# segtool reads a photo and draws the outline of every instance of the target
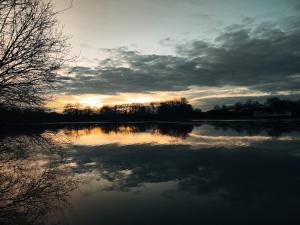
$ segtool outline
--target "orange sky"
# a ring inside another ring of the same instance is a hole
[[[77,58],[76,62],[66,65],[66,71],[60,71],[60,75],[71,76],[75,79],[66,79],[65,86],[61,88],[59,93],[54,94],[46,106],[57,111],[61,111],[64,105],[78,103],[83,106],[98,107],[109,104],[145,103],[170,100],[176,98],[185,97],[195,106],[205,110],[212,108],[216,104],[232,104],[252,97],[261,100],[267,96],[276,95],[280,96],[300,95],[299,87],[300,77],[295,57],[298,53],[293,54],[294,47],[297,43],[299,32],[294,27],[293,21],[299,17],[298,8],[294,0],[267,0],[235,1],[189,0],[181,1],[167,0],[163,1],[117,0],[74,0],[71,8],[58,15],[58,19],[64,27],[64,33],[70,36],[71,54]],[[71,0],[53,0],[58,10],[70,7]],[[282,31],[286,36],[284,41],[272,41],[281,39]],[[282,71],[277,73],[277,65],[282,65]],[[291,53],[282,58],[282,51]],[[109,61],[117,65],[104,64]],[[276,31],[280,26],[281,32]],[[269,57],[262,57],[267,53]],[[140,75],[135,74],[138,70]],[[235,57],[240,55],[245,57]],[[223,65],[225,69],[220,69]]]
[[[134,103],[145,103],[156,102],[170,100],[176,98],[186,97],[192,105],[197,107],[201,107],[203,102],[210,99],[235,98],[233,97],[249,97],[268,96],[269,93],[254,91],[250,90],[246,87],[240,88],[233,88],[226,86],[228,87],[216,88],[211,88],[207,87],[203,89],[200,89],[196,87],[192,87],[191,89],[186,91],[168,92],[161,92],[139,93],[122,93],[115,95],[86,94],[77,95],[57,94],[52,96],[52,100],[47,103],[46,106],[57,111],[61,111],[65,105],[70,103],[74,104],[78,103],[84,107],[94,107],[98,108],[107,105],[123,104]]]

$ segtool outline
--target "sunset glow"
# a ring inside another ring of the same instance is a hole
[[[136,103],[146,103],[156,101],[163,101],[179,97],[186,97],[193,106],[199,107],[205,110],[213,108],[217,104],[230,104],[250,98],[254,100],[262,101],[271,96],[277,96],[287,98],[296,98],[300,95],[299,90],[299,79],[297,67],[297,60],[293,52],[300,33],[292,27],[298,20],[298,8],[293,1],[289,2],[276,0],[252,1],[240,1],[236,0],[230,3],[225,1],[190,0],[183,2],[165,0],[162,4],[155,1],[143,1],[131,0],[121,1],[91,0],[88,4],[82,0],[76,0],[70,9],[58,16],[61,23],[65,25],[65,32],[71,35],[72,54],[79,57],[59,73],[65,81],[53,100],[46,105],[55,110],[60,109],[67,103],[78,103],[83,106],[98,107],[105,105]],[[70,2],[63,0],[55,0],[57,9],[62,9],[68,7]],[[280,69],[274,69],[278,65],[283,65]],[[291,64],[284,65],[290,58]],[[272,1],[272,8],[266,6]]]
[[[299,225],[300,202],[300,0],[0,0],[0,225],[200,225]]]
[[[113,105],[124,104],[139,103],[148,104],[152,102],[158,102],[171,100],[175,98],[179,98],[184,97],[188,99],[190,103],[197,107],[203,108],[204,110],[209,109],[213,106],[209,105],[206,105],[206,101],[218,100],[216,102],[225,98],[227,99],[234,98],[263,97],[267,97],[271,95],[271,93],[258,91],[253,91],[245,87],[235,88],[229,86],[227,87],[218,87],[214,88],[208,87],[203,88],[191,87],[190,90],[185,91],[169,92],[162,92],[140,93],[119,93],[115,95],[108,95],[88,94],[76,95],[58,94],[52,97],[52,100],[47,103],[47,107],[56,111],[61,111],[66,104],[74,104],[79,103],[82,107],[86,107],[99,108],[105,105]]]

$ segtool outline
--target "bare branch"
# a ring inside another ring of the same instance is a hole
[[[51,1],[29,0],[0,0],[0,104],[12,104],[22,106],[40,104],[45,98],[44,92],[51,89],[56,79],[56,71],[61,68],[66,61],[66,55],[70,46],[67,44],[68,38],[62,34],[62,30],[56,18],[57,14],[67,10],[55,11]],[[73,2],[71,1],[70,9]]]

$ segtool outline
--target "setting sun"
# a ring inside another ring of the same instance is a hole
[[[0,225],[121,225],[300,225],[300,89],[300,0],[0,0]]]

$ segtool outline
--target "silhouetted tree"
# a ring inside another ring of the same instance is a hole
[[[160,103],[159,107],[158,105],[157,113],[159,116],[172,118],[179,118],[190,117],[193,111],[193,110],[192,106],[188,103],[187,99],[183,98],[179,99],[177,99],[165,102]]]
[[[79,108],[81,108],[80,104],[68,104],[64,107],[63,114],[65,114],[71,116],[77,116],[81,114],[81,109]]]
[[[203,119],[207,118],[214,119],[232,119],[262,117],[285,117],[298,118],[300,115],[300,101],[283,100],[279,98],[268,100],[264,103],[260,103],[256,101],[239,102],[232,105],[217,105],[211,110],[206,112],[202,112],[201,109],[194,108],[184,99],[177,99],[169,101],[146,104],[135,104],[109,105],[96,109],[88,107],[84,107],[79,104],[68,104],[63,108],[63,113],[59,113],[48,111],[42,108],[33,108],[3,107],[0,106],[0,122],[43,122],[48,121],[52,122],[71,121],[100,121],[104,120],[109,121],[124,121],[147,120],[180,120]]]
[[[0,104],[25,106],[23,105],[36,105],[42,102],[45,98],[45,92],[49,89],[56,80],[56,71],[61,68],[64,62],[68,47],[66,43],[68,38],[63,35],[59,27],[56,17],[59,12],[54,11],[54,7],[50,0],[43,1],[37,0],[0,0]]]
[[[254,116],[264,117],[277,116],[277,117],[292,116],[294,117],[299,116],[300,111],[299,108],[300,106],[299,101],[283,100],[277,97],[274,97],[267,99],[265,103],[260,103],[256,101],[249,100],[244,103],[239,102],[233,105],[226,105],[218,106],[220,105],[215,106],[213,110],[208,111],[205,115],[209,117],[216,118],[237,118],[241,117],[250,118]]]

